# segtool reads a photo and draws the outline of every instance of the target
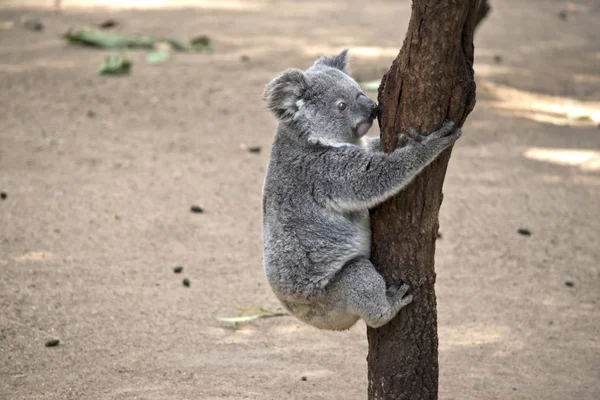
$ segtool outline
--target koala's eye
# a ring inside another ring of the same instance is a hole
[[[342,101],[341,101],[337,103],[337,108],[341,111],[342,111],[346,110],[347,106],[347,103],[346,103]]]

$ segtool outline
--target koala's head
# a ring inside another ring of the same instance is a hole
[[[347,49],[337,55],[321,57],[308,70],[288,69],[268,84],[265,91],[265,97],[268,107],[281,122],[292,125],[299,134],[309,141],[333,143],[354,142],[367,133],[377,115],[377,104],[366,96],[356,81],[347,74]]]

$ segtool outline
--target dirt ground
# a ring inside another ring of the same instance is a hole
[[[235,330],[215,318],[237,315],[235,305],[281,310],[264,277],[261,261],[261,188],[275,125],[261,100],[262,88],[276,73],[287,67],[307,68],[316,56],[350,47],[354,74],[360,80],[378,79],[386,71],[402,43],[410,12],[410,1],[175,1],[161,9],[159,1],[147,1],[148,9],[93,8],[94,2],[63,1],[62,12],[52,12],[49,1],[3,0],[0,9],[0,29],[0,190],[8,196],[0,202],[0,399],[365,399],[367,342],[362,321],[346,333],[320,331],[286,317],[257,320]],[[505,399],[600,399],[600,28],[600,5],[597,1],[491,0],[493,12],[476,33],[477,106],[467,122],[448,169],[436,260],[440,348],[440,398],[462,400]],[[174,54],[164,65],[146,65],[144,51],[131,51],[134,67],[129,77],[100,77],[97,71],[107,51],[67,45],[59,36],[67,27],[96,24],[109,17],[118,19],[120,32],[189,37],[202,32],[213,37],[213,54]],[[20,25],[22,16],[39,17],[46,28],[38,33]],[[202,215],[189,212],[192,203],[205,207]],[[248,152],[243,145],[263,147],[259,154]],[[61,339],[57,347],[44,347],[51,338]],[[518,234],[519,228],[531,230],[530,237]],[[180,275],[172,271],[176,264],[185,267]]]

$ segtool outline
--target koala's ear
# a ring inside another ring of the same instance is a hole
[[[317,67],[323,65],[338,69],[348,74],[347,68],[348,70],[348,49],[344,49],[343,51],[336,55],[332,56],[324,56],[320,58],[315,62],[314,66]]]
[[[266,87],[264,94],[264,98],[267,103],[267,107],[281,120],[291,120],[299,107],[298,102],[304,94],[308,86],[304,72],[297,69],[288,69],[279,76],[270,82]]]

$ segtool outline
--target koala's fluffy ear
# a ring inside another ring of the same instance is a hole
[[[315,62],[314,66],[317,67],[321,65],[327,66],[338,69],[348,74],[348,49],[344,49],[343,51],[336,55],[332,56],[324,56],[320,58]]]
[[[294,115],[298,110],[299,105],[297,103],[303,96],[308,86],[304,72],[297,69],[289,69],[273,80],[267,85],[264,93],[264,97],[267,103],[267,107],[281,120],[289,120],[293,119]]]

